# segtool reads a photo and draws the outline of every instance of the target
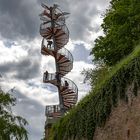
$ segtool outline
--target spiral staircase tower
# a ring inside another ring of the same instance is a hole
[[[66,16],[70,13],[62,12],[58,7],[58,5],[54,4],[54,5],[50,7],[46,6],[48,5],[42,4],[42,6],[44,10],[40,15],[40,20],[41,18],[42,22],[40,26],[40,35],[43,37],[41,47],[41,53],[44,55],[48,56],[50,55],[54,57],[55,61],[56,68],[56,72],[52,73],[44,72],[43,78],[43,82],[46,83],[50,83],[56,86],[57,86],[58,90],[59,100],[59,105],[52,105],[46,106],[46,114],[45,112],[46,118],[45,128],[46,140],[49,134],[49,129],[51,128],[52,124],[56,122],[58,118],[59,118],[63,115],[76,104],[78,95],[78,89],[75,83],[71,80],[65,77],[64,76],[72,70],[73,66],[73,57],[71,53],[65,48],[63,47],[68,43],[69,39],[69,31],[65,23]]]

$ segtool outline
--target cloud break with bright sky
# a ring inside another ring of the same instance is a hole
[[[63,11],[70,13],[69,17],[66,21],[66,24],[69,30],[70,35],[69,42],[65,47],[71,52],[74,58],[73,70],[65,76],[75,82],[79,89],[78,96],[78,101],[82,98],[87,94],[90,89],[89,84],[84,84],[83,81],[84,77],[80,74],[83,69],[90,68],[94,68],[90,54],[91,48],[94,47],[94,41],[98,36],[103,34],[100,26],[102,22],[103,15],[105,11],[109,4],[109,0],[42,0],[0,0],[0,75],[2,75],[2,78],[0,78],[0,85],[5,92],[6,92],[15,86],[13,94],[17,99],[17,104],[14,108],[14,113],[21,116],[25,117],[29,124],[27,128],[29,132],[29,140],[38,140],[42,138],[44,129],[45,119],[45,106],[48,105],[59,104],[57,88],[50,84],[43,84],[43,73],[47,70],[52,73],[55,72],[55,62],[53,57],[49,56],[43,56],[40,52],[41,48],[41,44],[42,38],[39,33],[40,23],[39,15],[42,11],[41,3],[44,2],[50,6],[54,4],[58,4]]]

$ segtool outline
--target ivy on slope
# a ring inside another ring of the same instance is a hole
[[[50,140],[79,140],[83,138],[87,139],[88,140],[93,140],[94,130],[95,132],[96,127],[100,127],[105,125],[106,120],[109,116],[112,108],[117,106],[118,100],[122,99],[123,100],[127,101],[128,99],[126,90],[128,86],[134,83],[133,93],[136,97],[137,95],[138,88],[140,85],[140,46],[138,46],[130,55],[115,66],[114,67],[110,73],[106,75],[103,81],[102,81],[93,89],[90,92],[84,99],[80,101],[76,107],[72,109],[69,113],[62,118],[57,123],[53,125],[50,136]]]

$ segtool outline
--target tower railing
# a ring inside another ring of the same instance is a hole
[[[76,84],[71,80],[65,77],[62,77],[61,80],[61,86],[65,87],[65,81],[67,81],[69,85],[69,88],[73,90],[77,96],[78,98],[78,88]],[[49,74],[44,73],[43,78],[44,83],[52,83],[50,82],[54,83],[52,82],[56,83],[57,82],[56,75],[55,73],[47,73]]]
[[[49,123],[54,123],[57,119],[63,115],[76,104],[78,96],[78,88],[75,83],[71,80],[65,77],[64,76],[72,70],[73,66],[73,57],[70,51],[63,47],[68,43],[69,39],[69,31],[65,23],[65,19],[68,14],[69,13],[63,12],[59,9],[57,5],[55,5],[55,4],[51,7],[46,6],[48,5],[42,4],[42,7],[46,9],[40,14],[40,18],[43,22],[40,26],[40,33],[43,38],[41,46],[41,53],[44,55],[50,55],[54,57],[56,66],[56,72],[54,73],[49,73],[46,69],[46,73],[45,71],[43,77],[43,82],[46,83],[50,83],[56,86],[57,86],[58,90],[59,100],[59,105],[50,105],[46,106],[46,113],[45,113],[48,120],[46,125]]]
[[[62,31],[65,35],[65,37],[64,35],[62,39],[61,37],[60,43],[59,41],[60,45],[62,45],[62,47],[68,43],[69,39],[69,31],[66,25],[65,24],[63,25],[57,25],[53,28],[50,27],[51,23],[52,22],[44,22],[46,23],[42,23],[40,26],[40,34],[44,37],[48,39],[51,39],[53,37],[51,36],[47,37],[48,33],[51,32],[53,33],[51,34],[55,34],[54,30],[55,31],[56,30],[61,30],[61,33]]]
[[[73,63],[73,57],[70,51],[65,48],[60,48],[62,49],[59,49],[57,53],[64,55],[66,57]],[[55,51],[54,45],[53,44],[50,46],[46,45],[48,44],[46,39],[44,37],[42,41],[41,49],[46,48],[49,50]]]
[[[51,22],[49,21],[47,22],[45,22],[41,23],[40,28],[40,34],[44,33],[45,32],[46,34],[46,30],[52,28],[50,26]],[[55,24],[57,25],[53,28],[56,29],[54,28],[62,30],[64,32],[66,32],[64,33],[68,36],[66,37],[69,37],[69,31],[66,25],[64,23],[63,25]]]

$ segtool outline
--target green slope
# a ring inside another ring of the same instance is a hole
[[[126,101],[126,103],[128,99],[127,97],[126,88],[133,83],[134,83],[134,87],[133,92],[136,97],[138,88],[140,85],[140,46],[137,46],[133,52],[130,55],[115,66],[112,69],[110,73],[106,75],[104,79],[93,89],[90,92],[84,99],[79,102],[77,106],[70,111],[67,115],[60,119],[61,120],[52,127],[50,140],[65,140],[78,138],[76,139],[79,140],[85,138],[88,140],[93,140],[93,138],[94,132],[97,126],[102,126],[105,124],[106,120],[109,116],[112,108],[117,106],[118,100],[121,99]]]

